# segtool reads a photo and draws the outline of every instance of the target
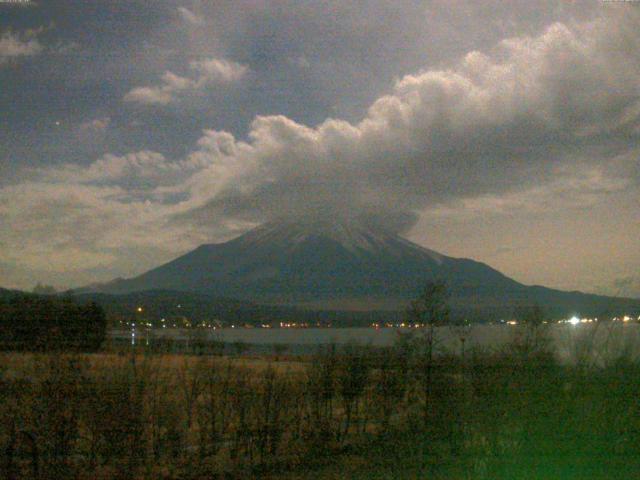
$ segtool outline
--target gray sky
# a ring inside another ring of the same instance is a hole
[[[640,3],[584,1],[394,1],[257,1],[0,2],[0,286],[29,288],[39,281],[65,288],[140,273],[204,243],[226,240],[262,222],[279,218],[324,214],[375,220],[440,253],[478,259],[525,283],[602,293],[640,296]]]

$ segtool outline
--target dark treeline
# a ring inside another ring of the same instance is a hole
[[[16,294],[0,299],[0,348],[4,350],[27,351],[49,351],[64,350],[88,352],[99,350],[105,338],[107,322],[103,309],[95,303],[81,304],[67,297]]]
[[[175,322],[181,327],[185,318],[193,324],[204,322],[213,322],[228,326],[233,324],[258,326],[262,324],[273,324],[277,326],[280,322],[292,322],[323,326],[344,327],[368,327],[371,323],[398,322],[403,320],[403,311],[370,311],[364,312],[352,311],[310,310],[292,306],[262,305],[246,301],[223,298],[191,292],[153,290],[126,294],[114,295],[95,293],[84,293],[75,295],[81,302],[93,301],[103,307],[112,324],[117,327],[119,322],[143,320],[159,327],[161,318],[165,318],[169,325]],[[142,315],[137,311],[138,307],[143,307],[144,311]]]

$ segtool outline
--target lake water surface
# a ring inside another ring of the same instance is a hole
[[[284,345],[289,352],[299,354],[316,352],[318,346],[332,344],[342,345],[351,343],[381,347],[393,345],[402,334],[422,335],[421,329],[398,328],[224,328],[204,331],[204,338],[228,344],[243,343],[252,346],[254,351],[265,352],[277,345]],[[634,358],[640,358],[640,324],[636,323],[608,322],[599,324],[555,324],[547,326],[549,336],[560,358],[566,362],[571,362],[588,352],[600,362],[608,362],[624,353]],[[509,325],[476,325],[464,331],[443,327],[437,329],[438,346],[442,351],[458,352],[462,350],[463,338],[465,350],[476,348],[491,349],[498,349],[512,340],[522,327]],[[194,338],[193,331],[177,329],[158,329],[149,334],[153,338],[170,338],[174,340],[186,342]],[[121,339],[130,338],[130,331],[113,331],[112,337]],[[138,342],[145,342],[147,332],[141,330],[137,335]]]

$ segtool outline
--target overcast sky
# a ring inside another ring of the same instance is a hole
[[[69,287],[138,274],[203,244],[226,240],[268,220],[323,214],[378,223],[443,254],[480,260],[523,283],[640,297],[640,3],[607,1],[347,1],[39,1],[0,2],[0,286],[30,288],[37,282]]]

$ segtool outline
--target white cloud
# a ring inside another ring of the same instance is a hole
[[[240,80],[246,74],[248,70],[246,66],[233,62],[222,59],[210,58],[204,60],[191,62],[189,67],[199,74],[198,78],[196,82],[197,86],[204,86],[208,84],[219,83],[229,83]]]
[[[562,168],[576,168],[579,188],[592,186],[581,177],[615,158],[617,149],[629,148],[629,139],[639,127],[640,48],[634,48],[640,35],[628,32],[629,25],[638,23],[638,14],[630,11],[625,17],[614,16],[576,25],[553,24],[537,37],[511,38],[487,53],[471,52],[453,69],[427,71],[399,79],[392,93],[376,100],[363,120],[355,124],[330,118],[313,129],[281,116],[256,117],[246,142],[225,138],[230,155],[210,152],[211,166],[192,180],[196,192],[208,192],[211,219],[222,214],[263,218],[330,211],[334,214],[383,213],[387,218],[414,214],[429,206],[463,198],[493,198],[542,184],[558,190],[567,186],[553,186]],[[612,182],[617,185],[616,173],[611,172]],[[597,189],[588,195],[601,195]]]
[[[104,139],[111,121],[110,117],[100,117],[102,118],[97,118],[83,122],[77,126],[76,132],[78,139],[82,142],[89,144],[101,143]]]
[[[179,165],[169,162],[160,154],[145,151],[123,156],[106,155],[89,166],[68,165],[36,171],[28,181],[0,188],[0,222],[9,228],[0,229],[0,243],[3,247],[3,264],[25,270],[53,273],[74,272],[101,269],[131,272],[150,267],[158,261],[167,260],[195,244],[211,239],[207,225],[183,224],[170,220],[186,208],[174,195],[181,193]],[[165,184],[179,185],[172,191],[162,192]],[[224,235],[224,227],[216,233]]]
[[[421,212],[423,216],[429,218],[468,219],[479,216],[509,214],[516,211],[521,214],[526,214],[565,210],[575,208],[581,209],[588,208],[603,201],[608,195],[623,191],[632,186],[632,181],[626,178],[609,176],[602,167],[593,167],[584,171],[566,172],[556,171],[556,178],[544,184],[507,192],[503,194],[486,194],[475,197],[457,199],[447,203],[434,205]]]
[[[165,86],[161,87],[137,87],[128,92],[123,99],[129,102],[135,102],[150,105],[152,104],[165,105],[171,102],[173,98],[171,90],[168,87]]]
[[[37,38],[34,38],[34,32],[26,32],[22,34],[17,34],[7,30],[0,38],[0,64],[20,57],[33,56],[39,54],[43,49]]]
[[[62,185],[67,184],[88,187],[105,188],[110,186],[119,188],[118,194],[110,190],[110,197],[125,203],[136,200],[162,201],[164,197],[183,193],[185,187],[181,184],[188,179],[190,175],[202,168],[204,164],[198,164],[189,160],[177,161],[170,161],[161,154],[156,152],[144,150],[120,156],[111,154],[106,154],[86,167],[76,164],[66,164],[36,170],[36,178],[40,181]]]
[[[177,99],[182,95],[197,93],[211,85],[219,85],[232,83],[240,80],[247,72],[249,68],[244,65],[223,59],[210,58],[192,62],[189,65],[194,75],[190,77],[180,76],[170,71],[166,71],[161,77],[162,85],[147,87],[137,87],[128,92],[124,97],[125,101],[151,105],[151,104],[166,105]]]
[[[101,117],[103,118],[98,118],[84,122],[79,125],[79,129],[85,131],[103,131],[107,129],[110,123],[110,117]]]
[[[204,25],[205,22],[203,18],[185,7],[178,7],[178,12],[181,18],[187,23],[195,26],[199,26]]]

